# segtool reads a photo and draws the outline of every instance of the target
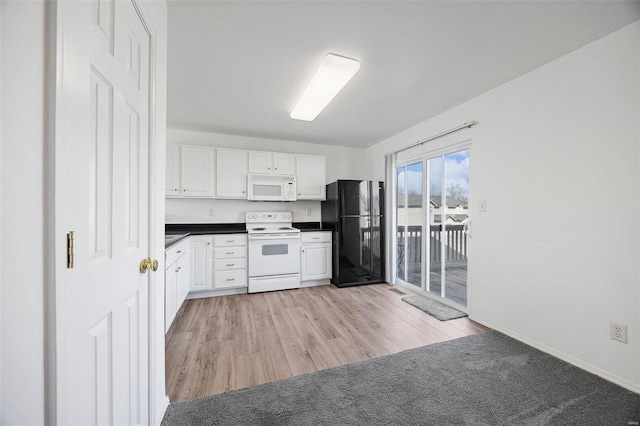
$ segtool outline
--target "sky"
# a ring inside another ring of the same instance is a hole
[[[459,184],[468,194],[469,186],[469,150],[464,150],[444,156],[445,161],[446,185],[455,184]],[[405,178],[405,172],[407,177],[407,186],[410,194],[422,194],[422,163],[418,162],[407,166],[406,171],[402,168],[398,174],[398,192],[404,192]],[[442,183],[442,157],[438,157],[428,160],[428,166],[431,184],[441,187]]]

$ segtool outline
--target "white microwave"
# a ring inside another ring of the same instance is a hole
[[[251,201],[296,201],[296,180],[295,176],[266,175],[254,174],[248,174],[247,199]]]

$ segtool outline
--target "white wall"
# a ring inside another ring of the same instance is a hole
[[[241,149],[321,155],[327,156],[327,183],[340,179],[368,179],[366,166],[363,161],[364,150],[360,149],[298,142],[239,136],[174,129],[168,129],[167,143],[207,146]],[[251,202],[239,200],[207,200],[185,199],[166,199],[166,223],[223,223],[244,222],[244,212],[249,211],[293,211],[293,222],[316,222],[320,220],[320,201],[300,201],[287,203]],[[214,216],[209,215],[210,209],[214,209]]]
[[[0,424],[7,425],[19,424],[28,425],[44,424],[44,295],[43,291],[44,217],[43,141],[44,133],[43,97],[44,83],[44,2],[2,1],[1,32],[1,80],[2,91],[0,116],[2,120],[1,132],[2,152],[0,167],[1,230],[0,301],[2,345],[0,355],[1,395]]]
[[[470,317],[522,340],[636,391],[640,392],[640,236],[639,222],[635,219],[620,222],[614,213],[625,210],[630,218],[640,218],[640,25],[639,21],[421,124],[383,141],[367,150],[372,176],[384,178],[384,154],[475,119],[480,123],[472,128],[470,213],[473,224],[470,271]],[[609,340],[610,321],[628,325],[629,344]],[[478,200],[487,200],[487,213],[478,213]]]

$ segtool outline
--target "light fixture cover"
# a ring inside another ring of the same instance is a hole
[[[319,114],[359,70],[360,66],[359,62],[354,59],[330,53],[325,56],[322,63],[317,70],[289,116],[293,119],[308,121],[313,121]]]

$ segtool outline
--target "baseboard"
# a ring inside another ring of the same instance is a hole
[[[214,297],[231,295],[242,294],[247,294],[247,288],[245,285],[244,287],[232,288],[228,289],[192,292],[187,295],[186,299],[194,299]]]
[[[302,288],[316,286],[327,285],[331,284],[328,278],[324,280],[320,280],[302,281],[300,283],[300,287]]]
[[[160,426],[170,402],[168,395],[165,395],[163,402],[159,408],[158,412],[156,414],[155,421],[155,425]]]
[[[469,315],[470,319],[494,330],[504,334],[537,349],[560,359],[581,369],[596,375],[604,379],[627,389],[633,392],[640,394],[640,384],[636,384],[625,379],[617,376],[600,368],[568,355],[555,349],[521,335],[509,329],[493,323],[477,315]]]

